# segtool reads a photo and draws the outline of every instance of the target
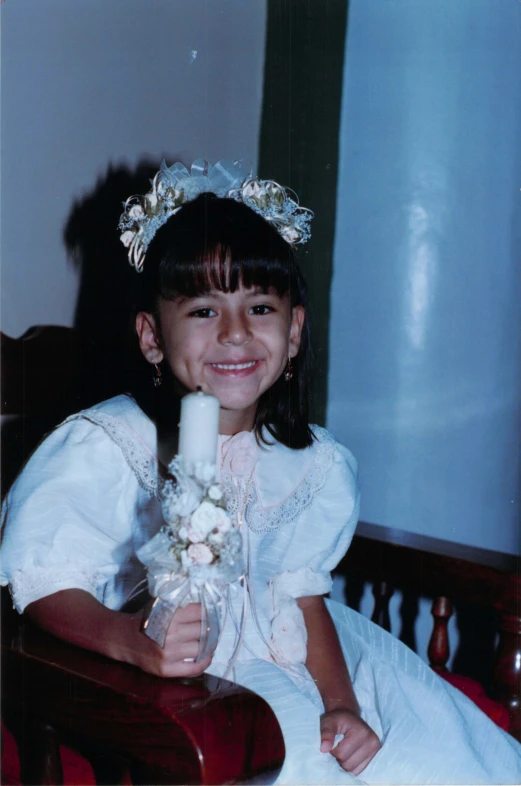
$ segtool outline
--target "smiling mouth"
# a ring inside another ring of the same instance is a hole
[[[212,363],[211,366],[218,369],[229,371],[238,371],[247,369],[251,368],[256,365],[258,361],[254,360],[249,362],[234,364]]]

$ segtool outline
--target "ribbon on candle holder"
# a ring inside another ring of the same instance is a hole
[[[178,455],[169,465],[170,479],[166,481],[162,491],[163,526],[150,540],[138,549],[137,556],[146,567],[149,592],[155,600],[142,625],[142,631],[163,647],[170,624],[176,611],[191,602],[201,603],[202,617],[199,653],[196,660],[203,660],[212,652],[217,643],[220,631],[221,597],[226,587],[242,576],[244,563],[242,538],[235,520],[228,511],[221,488],[215,481],[215,464],[200,460],[188,464]]]
[[[147,636],[164,648],[167,633],[173,617],[176,611],[192,602],[199,602],[202,608],[201,631],[199,650],[195,662],[204,660],[213,653],[217,644],[220,632],[221,622],[221,615],[220,611],[222,594],[220,588],[210,581],[202,579],[194,581],[185,575],[172,576],[165,573],[163,580],[156,578],[156,585],[158,593],[147,616],[142,625],[142,629]]]

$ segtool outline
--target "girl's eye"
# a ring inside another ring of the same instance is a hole
[[[216,315],[216,311],[208,307],[204,308],[197,309],[189,313],[189,317],[202,318],[208,318]]]
[[[265,304],[261,304],[250,307],[250,313],[253,315],[264,315],[269,313],[274,312],[274,308]]]

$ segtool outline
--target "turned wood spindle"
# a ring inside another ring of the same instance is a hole
[[[372,588],[372,592],[375,600],[374,608],[371,620],[387,631],[391,631],[389,611],[389,602],[394,593],[394,586],[385,581],[380,581],[375,581]]]
[[[521,741],[521,617],[503,612],[500,616],[499,627],[499,643],[496,655],[492,688],[492,696],[509,709],[511,720],[509,731],[515,738]]]
[[[448,633],[448,623],[453,612],[452,603],[447,597],[441,596],[434,599],[432,604],[431,613],[434,619],[433,631],[428,646],[428,656],[431,667],[436,671],[447,671],[446,666],[450,653]]]
[[[36,718],[24,717],[17,739],[20,757],[21,771],[21,781],[24,785],[41,786],[61,786],[63,782],[63,775],[58,736],[54,728],[47,723]]]

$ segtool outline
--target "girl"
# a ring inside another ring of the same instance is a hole
[[[250,177],[238,167],[220,164],[210,170],[197,161],[190,174],[180,165],[161,169],[148,196],[128,201],[120,224],[131,262],[142,272],[135,324],[141,352],[155,370],[147,390],[115,397],[68,419],[38,448],[4,503],[3,584],[9,584],[17,609],[57,636],[164,677],[188,677],[205,671],[222,676],[242,637],[232,677],[261,695],[273,706],[283,730],[287,752],[279,783],[518,783],[521,775],[520,746],[488,720],[468,699],[438,677],[406,647],[350,609],[323,599],[331,587],[330,572],[346,551],[356,525],[359,503],[355,459],[323,429],[309,426],[307,403],[310,349],[305,287],[292,246],[308,238],[309,217],[278,184]],[[232,585],[228,593],[228,613],[214,656],[198,664],[201,610],[197,603],[175,612],[163,650],[140,631],[141,615],[121,612],[127,596],[144,574],[135,553],[161,526],[160,492],[164,467],[175,452],[179,396],[200,386],[217,397],[221,405],[218,463],[229,506],[241,520],[249,577],[249,611],[244,632],[239,634],[243,597],[241,587]]]

